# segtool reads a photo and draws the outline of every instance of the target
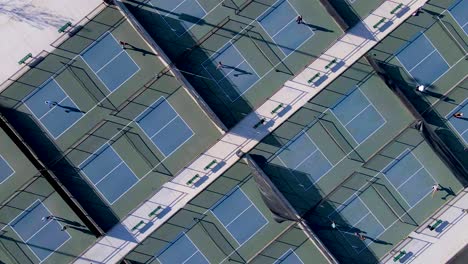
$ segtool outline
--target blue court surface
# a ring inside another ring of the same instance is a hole
[[[220,200],[211,210],[213,214],[223,225],[240,245],[244,244],[246,242],[264,227],[269,222],[247,196],[238,186],[232,193],[228,194],[225,198]]]
[[[113,148],[113,147],[107,144],[105,144],[81,163],[79,167],[86,176],[104,197],[110,204],[112,204],[125,194],[130,188],[136,184],[139,180],[134,173]]]
[[[68,241],[71,237],[67,231],[61,231],[62,226],[56,219],[42,220],[43,217],[53,215],[41,201],[37,200],[14,219],[11,221],[9,225],[20,238],[29,248],[41,263],[50,256],[50,255]]]
[[[330,215],[329,219],[337,223],[337,228],[346,239],[351,246],[359,253],[380,236],[386,229],[370,210],[358,195],[354,194],[345,202],[337,208],[337,210]],[[358,231],[369,239],[362,241],[354,234]],[[342,219],[344,219],[344,223]]]
[[[187,264],[191,263],[198,264],[206,264],[210,263],[203,254],[186,234],[181,234],[172,244],[161,252],[157,257],[158,261],[162,264],[181,264],[185,263]]]
[[[167,157],[173,153],[192,137],[194,134],[190,127],[185,122],[176,111],[164,97],[161,97],[156,101],[135,119],[135,121],[141,129],[151,140],[162,154]]]
[[[465,144],[468,144],[468,120],[466,116],[468,116],[468,99],[465,99],[461,104],[456,106],[446,117],[449,123],[459,136],[463,140]],[[452,115],[459,112],[465,114],[465,116],[461,118],[457,118]]]
[[[386,121],[380,113],[362,91],[358,88],[347,95],[332,108],[332,112],[353,138],[357,144],[360,144],[366,140],[384,125]]]
[[[202,64],[204,68],[230,100],[233,102],[236,100],[251,88],[260,78],[252,67],[245,58],[235,46],[235,45],[229,42],[214,54]],[[220,61],[223,65],[221,68],[215,67]]]
[[[382,172],[395,189],[397,190],[408,205],[411,208],[415,206],[425,197],[431,192],[431,188],[436,182],[430,174],[421,163],[414,154],[411,153],[409,148],[402,153],[383,170]]]
[[[468,0],[461,0],[457,2],[453,5],[453,6],[449,8],[449,11],[460,27],[464,30],[465,34],[468,34]]]
[[[150,0],[150,4],[158,7],[158,11],[164,20],[168,25],[178,36],[182,35],[194,25],[198,23],[207,13],[200,3],[196,0]]]
[[[32,113],[53,137],[55,140],[59,137],[80,119],[84,114],[73,101],[53,78],[51,78],[25,98],[24,103]],[[50,107],[44,102],[47,101],[55,102],[56,105]]]
[[[261,15],[256,19],[267,33],[276,43],[286,56],[288,56],[303,44],[307,40],[315,34],[313,30],[306,24],[297,24],[296,19],[299,14],[288,0],[279,0],[269,8]]]
[[[304,263],[295,252],[291,249],[290,249],[287,251],[280,257],[273,263],[275,264],[304,264]]]
[[[409,45],[402,47],[404,48],[395,55],[405,69],[417,83],[428,86],[435,82],[438,79],[449,69],[449,65],[431,42],[425,35],[424,33],[420,33],[417,37],[412,40]]]
[[[2,184],[4,182],[16,172],[13,169],[5,159],[0,155],[0,184]]]
[[[330,171],[333,167],[332,163],[330,162],[309,136],[306,132],[302,132],[292,140],[283,148],[279,152],[277,156],[281,163],[290,170],[292,171],[299,183],[304,189],[308,189]],[[307,177],[298,178],[297,173],[293,172],[299,172],[304,173]]]
[[[110,92],[113,92],[140,70],[139,66],[134,61],[122,47],[119,42],[111,33],[107,32],[86,49],[81,55],[83,59],[92,70],[98,77]]]

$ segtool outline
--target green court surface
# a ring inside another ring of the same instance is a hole
[[[239,161],[177,213],[166,222],[129,254],[124,258],[130,263],[256,263],[305,263],[328,263],[321,253],[307,237],[302,229],[295,223],[287,221],[280,224],[274,221],[270,212],[263,202],[252,175],[252,171],[243,161]]]
[[[67,263],[71,261],[86,248],[95,242],[96,238],[65,202],[49,183],[36,169],[4,132],[0,129],[0,162],[2,170],[0,172],[0,200],[2,204],[0,208],[0,263]],[[54,215],[53,219],[46,221],[40,219],[49,215]],[[68,227],[64,232],[59,229],[65,225]]]
[[[211,0],[163,1],[147,0],[143,1],[123,1],[131,12],[181,71],[192,85],[227,126],[231,127],[246,115],[259,106],[295,74],[301,70],[336,40],[343,32],[318,0],[278,0],[242,1],[238,0],[216,1]],[[304,24],[297,24],[295,20],[300,13],[303,17]],[[220,61],[222,66],[217,67]]]
[[[461,189],[462,185],[416,129],[412,128],[415,119],[373,70],[365,59],[361,59],[265,139],[250,153],[279,189],[304,218],[326,246],[338,260],[344,263],[375,263],[398,242],[405,237],[438,208]],[[430,194],[431,188],[437,182],[443,189],[432,198]],[[367,240],[360,241],[354,232],[360,232]],[[331,227],[332,221],[338,225],[336,229]]]
[[[2,202],[12,195],[25,184],[34,178],[38,173],[37,169],[29,161],[25,155],[17,148],[15,144],[1,128],[0,131],[0,200]]]
[[[58,177],[85,209],[104,230],[109,229],[164,183],[168,181],[181,169],[220,137],[221,133],[182,84],[169,72],[147,44],[115,7],[106,7],[55,50],[0,94],[0,102],[5,116],[41,159]],[[120,42],[126,42],[123,48]]]
[[[452,9],[461,1],[441,1],[437,3],[425,5],[421,13],[401,25],[368,54],[379,61],[379,65],[382,69],[394,82],[416,109],[455,155],[459,162],[459,166],[468,167],[466,156],[467,139],[468,133],[464,133],[467,128],[466,118],[456,119],[451,116],[456,112],[464,112],[464,106],[468,97],[466,78],[466,71],[468,64],[466,57],[468,49],[468,37],[456,18],[460,19]],[[423,93],[416,91],[416,86],[421,84],[428,87]]]

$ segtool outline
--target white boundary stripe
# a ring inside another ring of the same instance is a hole
[[[86,180],[95,187],[95,188],[104,199],[111,205],[112,205],[116,202],[124,195],[129,191],[130,191],[132,187],[136,185],[141,179],[137,177],[135,173],[131,168],[119,154],[112,146],[112,145],[107,142],[106,142],[77,166],[79,167],[81,173],[86,176]],[[133,177],[135,177],[136,181],[124,192],[119,196],[112,202],[110,202],[108,198],[101,191],[97,185],[109,175],[123,163],[132,173]],[[89,162],[87,160],[94,159],[98,156],[102,154],[102,152],[95,156],[94,155],[101,150],[107,149],[105,148],[110,148],[119,158],[121,161],[102,178],[97,182],[93,183],[89,177],[83,169],[85,167],[89,165],[89,164],[93,162],[92,160]],[[84,162],[88,162],[87,164],[83,167],[81,166]]]
[[[287,57],[293,53],[298,49],[307,41],[315,35],[314,31],[308,27],[312,34],[301,43],[295,48],[294,48],[292,52],[288,54],[286,54],[280,44],[279,46],[274,39],[275,36],[279,33],[288,25],[295,20],[294,19],[294,18],[288,23],[284,26],[272,36],[270,34],[266,29],[261,23],[261,21],[265,18],[270,15],[272,11],[267,16],[263,17],[262,16],[270,9],[274,9],[273,8],[278,2],[282,1],[287,3],[293,10],[296,14],[297,15],[299,15],[299,13],[295,7],[288,1],[290,0],[277,0],[276,2],[256,18],[254,21],[257,21],[258,23],[267,34],[276,44],[276,45],[279,49],[285,56],[280,62],[284,61]],[[263,18],[260,20],[258,20],[259,16]],[[276,66],[272,68],[274,68],[277,66],[275,65]]]
[[[152,103],[150,107],[146,108],[143,112],[133,119],[133,122],[137,124],[140,129],[152,142],[158,150],[164,157],[168,157],[170,156],[181,147],[196,134],[177,111],[164,96],[161,96]],[[153,140],[153,136],[154,137],[158,134],[163,131],[164,127],[165,128],[177,118],[180,118],[182,121],[191,132],[191,136],[189,137],[184,141],[176,148],[166,155],[157,145]],[[146,117],[149,113],[145,113],[149,108],[153,109],[150,112],[154,111],[157,107],[157,105],[154,109],[153,106],[156,102],[160,100],[162,98],[163,100],[158,104],[159,106],[162,102],[166,102],[176,114],[171,120],[151,136],[148,135],[143,127],[139,124],[138,120],[143,113],[146,115],[139,120],[140,121]]]
[[[406,203],[409,207],[408,209],[405,209],[405,211],[409,211],[417,205],[421,201],[431,193],[431,191],[430,190],[415,203],[416,204],[411,205],[399,190],[403,184],[399,184],[401,185],[399,187],[395,187],[395,185],[391,182],[389,177],[387,177],[385,169],[392,163],[392,167],[401,161],[400,157],[408,155],[412,155],[417,161],[421,167],[417,172],[422,169],[424,169],[434,182],[434,183],[438,183],[437,182],[431,173],[426,168],[416,155],[408,148],[406,148],[403,152],[399,154],[395,160],[398,159],[398,162],[396,163],[391,162],[385,167],[380,172],[391,185],[398,193],[400,196]],[[405,183],[417,173],[413,173],[404,183]]]
[[[315,35],[315,32],[309,28],[312,34],[294,49],[290,54],[286,55],[280,45],[275,44],[285,57],[281,59],[278,63],[272,66],[266,73],[261,76],[259,75],[244,56],[240,52],[240,54],[249,65],[256,74],[259,79],[258,79],[246,89],[242,92],[234,99],[231,98],[224,89],[224,88],[220,86],[216,80],[212,75],[206,68],[204,65],[205,62],[209,60],[218,53],[218,51],[222,49],[227,45],[231,44],[231,45],[235,46],[235,44],[231,41],[239,35],[247,28],[256,22],[263,28],[258,18],[262,16],[272,7],[268,8],[261,14],[254,19],[248,24],[239,32],[234,36],[224,45],[215,52],[206,60],[200,64],[205,70],[217,85],[231,102],[235,102],[246,93],[272,71],[287,58],[303,45],[306,42]],[[295,8],[288,0],[284,0],[285,1],[296,11],[296,14],[299,14]],[[272,40],[275,41],[265,29],[264,30]],[[283,0],[277,0],[272,6],[274,6],[278,2]],[[220,0],[220,5],[222,2]],[[228,74],[224,75],[227,76]]]
[[[70,100],[76,108],[80,111],[82,111],[78,106],[55,79],[54,75],[48,79],[43,83],[35,89],[22,101],[24,106],[34,115],[41,125],[49,134],[55,141],[57,139],[66,132],[85,116],[84,112],[79,113],[82,115],[80,117],[63,131],[59,135],[55,136],[52,133],[48,128],[41,120],[47,114],[51,112],[56,106],[53,107],[47,111],[44,115],[39,118],[34,112],[28,105],[26,101],[33,96],[35,95],[38,90],[43,88],[45,84],[46,84],[50,81],[54,81],[60,89],[60,90],[67,96],[60,101],[61,102],[62,102],[67,99],[71,99]]]
[[[456,17],[455,19],[455,17],[451,11],[452,10],[458,5],[462,3],[465,0],[460,0],[460,1],[451,6],[447,9],[446,10],[452,17],[458,25],[465,33],[465,34],[468,34],[467,32],[465,32],[464,27],[468,22],[466,23],[462,26],[458,20]]]
[[[367,96],[360,88],[359,86],[356,86],[356,89],[352,90],[351,91],[350,93],[346,95],[344,99],[339,101],[339,103],[338,103],[331,108],[327,109],[328,110],[332,113],[339,122],[352,138],[357,145],[356,147],[367,141],[368,137],[369,138],[382,128],[387,122],[387,121],[384,117]],[[360,142],[358,142],[354,135],[348,130],[347,125],[353,120],[357,117],[365,110],[370,106],[372,106],[374,109],[382,119],[384,122],[371,133],[364,139]],[[333,109],[349,97],[352,93],[356,92],[359,91],[365,98],[369,104],[355,116],[346,124],[343,123],[334,112]]]
[[[234,102],[244,94],[250,90],[253,86],[263,78],[266,74],[261,77],[252,66],[235,45],[232,41],[237,35],[230,40],[217,50],[207,59],[200,64],[203,68],[226,96],[231,102]],[[217,80],[204,65],[207,62],[213,62],[213,57],[218,57],[225,52],[225,50],[229,49],[229,46],[232,46],[236,51],[243,59],[235,68],[239,67],[242,63],[246,62],[253,71],[257,77],[257,80],[252,84],[247,89],[242,92],[236,90],[237,93],[239,93],[237,97],[233,99],[225,90],[219,83],[223,80],[227,79],[231,81],[228,77],[235,69],[232,70],[225,74],[223,72],[223,78]]]
[[[0,184],[1,184],[8,180],[11,176],[15,174],[17,172],[14,169],[2,155],[0,153],[0,160],[3,160],[10,169],[11,171],[12,169],[12,173],[9,175],[5,177],[5,180],[4,178],[1,182],[0,180]]]
[[[354,201],[352,201],[348,204],[346,203],[350,200],[355,200],[359,199],[360,203],[361,203],[365,206],[367,211],[368,211],[362,218],[355,223],[350,225],[354,227],[355,226],[370,214],[377,222],[382,228],[383,230],[373,239],[377,239],[393,225],[398,219],[393,223],[390,226],[386,227],[382,224],[378,218],[374,215],[365,202],[361,199],[357,193],[363,188],[364,188],[365,184],[362,186],[347,199],[331,213],[329,214],[327,218],[331,220],[332,220],[330,217],[336,214],[342,215],[339,213],[349,205]],[[364,243],[366,245],[362,249],[358,251],[349,240],[345,234],[350,234],[349,231],[351,228],[349,230],[343,231],[339,229],[338,230],[342,236],[346,239],[347,242],[358,254],[364,250],[364,249],[370,247],[368,246],[375,242],[373,241],[368,244]],[[379,174],[377,174],[372,178],[374,178]],[[354,196],[357,197],[353,199]]]
[[[83,56],[81,55],[85,53],[86,52],[83,52],[78,55],[85,63],[89,68],[101,82],[104,86],[109,92],[109,94],[106,98],[111,94],[116,91],[131,78],[142,69],[139,66],[128,53],[126,50],[122,49],[122,51],[116,55],[97,71],[94,71],[92,67],[87,63]],[[110,89],[109,88],[99,75],[99,72],[113,60],[122,53],[125,53],[135,65],[138,69],[119,85],[112,90]],[[114,40],[116,44],[120,47],[120,45],[118,41],[113,35],[110,31],[106,31],[102,36],[93,42],[90,46],[85,49],[86,51],[103,39],[105,36],[110,35]]]
[[[207,262],[207,263],[211,263],[206,257],[200,250],[187,234],[188,233],[184,232],[175,239],[155,257],[155,258],[158,262],[162,264],[166,264],[159,259],[160,254],[161,255],[167,250],[173,246],[176,241],[184,237],[186,237],[189,242],[195,247],[196,251],[190,256],[182,262],[182,264],[185,263],[192,258],[195,254],[200,253]],[[171,264],[173,263],[169,263],[167,264]]]
[[[291,249],[293,248],[289,248],[286,252],[281,255],[273,264],[281,264],[285,259],[294,254],[299,261],[303,264],[305,264],[304,263],[300,257],[296,254],[294,250]]]
[[[452,116],[454,113],[468,105],[468,98],[465,99],[465,100],[460,103],[462,104],[457,104],[445,117],[447,121],[447,122],[454,132],[455,130],[456,134],[458,134],[460,139],[466,144],[464,145],[468,145],[468,142],[463,138],[463,134],[468,131],[468,127],[461,133],[457,130],[450,120],[455,117]]]
[[[409,70],[410,73],[411,71],[422,63],[430,56],[435,52],[438,50],[434,49],[432,50],[434,51],[432,51],[422,59]]]
[[[109,34],[113,37],[113,38],[117,43],[117,41],[113,35],[110,31],[106,31],[98,38],[89,45],[81,52],[70,60],[70,62],[75,62],[77,57],[80,57],[81,59],[97,77],[108,91],[110,92],[105,99],[110,95],[131,78],[141,69],[139,66],[127,52],[127,54],[130,58],[135,64],[137,66],[138,70],[128,78],[120,85],[116,87],[114,91],[110,91],[110,90],[107,86],[81,55],[85,53],[99,42],[103,38]],[[22,101],[26,108],[40,121],[40,118],[35,115],[31,108],[27,105],[26,101],[36,93],[40,89],[52,79],[66,95],[81,112],[81,110],[78,106],[73,100],[60,85],[55,79],[56,73],[55,73],[36,88],[27,96]],[[53,135],[45,125],[41,122],[39,122],[46,130],[53,139],[55,140],[62,136],[66,132],[72,127],[86,115],[86,113],[82,113],[80,117],[66,129],[63,132],[56,136]],[[95,108],[93,107],[87,111],[89,111]],[[64,67],[68,66],[70,64],[66,64]],[[99,104],[98,103],[95,107]]]
[[[439,54],[447,65],[449,67],[444,72],[431,83],[427,86],[431,86],[441,78],[449,71],[454,67],[460,62],[464,60],[465,60],[466,54],[463,56],[457,61],[452,65],[449,65],[446,61],[444,57],[439,53]],[[413,76],[409,70],[408,72],[408,70],[400,60],[396,54],[394,57],[399,63],[399,64],[403,66],[403,68],[414,81],[418,84],[420,84]],[[402,50],[408,46],[410,45],[406,45]],[[424,32],[420,33],[423,34],[423,33]]]
[[[423,35],[431,45],[434,49],[440,56],[445,62],[447,65],[448,66],[450,67],[450,65],[445,59],[435,46],[431,40],[426,35],[424,32],[424,30],[422,33]]]
[[[228,232],[234,240],[238,243],[239,247],[246,243],[267,225],[269,224],[269,221],[252,201],[249,197],[242,189],[238,184],[233,190],[234,191],[231,191],[222,198],[217,201],[209,210],[211,213],[218,221]],[[235,220],[239,217],[247,210],[253,206],[256,209],[258,213],[262,216],[265,221],[265,223],[260,227],[250,236],[242,243],[240,243],[237,239],[231,232],[228,228],[229,225]],[[213,209],[221,204],[227,199],[235,192],[238,190],[240,190],[245,197],[250,203],[250,205],[240,213],[232,220],[231,220],[229,224],[225,225],[222,222],[213,211]],[[230,256],[227,256],[221,263],[222,262]]]
[[[397,187],[397,190],[399,190],[401,186],[402,186],[407,182],[415,175],[425,167],[421,166],[420,168],[415,171],[417,172],[415,172],[411,175]]]
[[[15,229],[11,224],[14,221],[21,215],[26,212],[25,216],[29,214],[29,212],[27,212],[35,203],[39,202],[39,205],[42,205],[47,211],[49,215],[53,215],[51,211],[48,208],[41,200],[37,199],[36,199],[25,209],[6,225],[0,230],[2,230],[8,226],[14,231],[23,242],[30,250],[33,254],[39,261],[39,264],[43,262],[58,249],[61,247],[73,237],[65,230],[60,232],[64,232],[68,235],[68,239],[67,239],[53,251],[50,252],[45,258],[41,260],[41,258],[37,256],[37,254],[33,251],[31,247],[27,242],[41,230],[53,221],[55,221],[60,227],[64,227],[60,224],[60,222],[53,219],[44,225],[37,231],[25,241],[23,238]]]
[[[179,34],[178,33],[175,29],[171,27],[169,23],[167,22],[165,17],[166,17],[176,9],[183,3],[186,1],[183,1],[182,3],[178,5],[173,9],[168,12],[168,14],[164,15],[158,10],[157,11],[158,14],[163,18],[164,22],[168,25],[170,29],[174,31],[178,38],[179,36],[179,38],[183,35],[189,31],[197,24],[195,23],[191,26],[189,28],[185,28],[184,27],[185,31]],[[202,20],[207,16],[220,5],[224,2],[223,1],[219,1],[219,3],[210,10],[207,13],[207,10],[196,0],[187,0],[190,1],[196,1],[197,3],[202,9],[205,13],[205,15],[197,21],[197,23]],[[155,7],[152,2],[153,1],[148,1],[148,5],[149,4],[154,7]],[[164,1],[168,1],[170,0],[166,0]]]
[[[307,133],[308,130],[303,130],[298,133],[299,136],[296,135],[295,137],[288,142],[278,151],[272,156],[272,159],[276,157],[278,158],[283,165],[287,168],[289,173],[295,177],[299,183],[300,186],[306,191],[308,190],[319,181],[339,163],[335,164],[328,159],[327,157],[321,150],[318,146]],[[327,161],[331,167],[323,174],[317,179],[312,182],[312,179],[308,177],[307,178],[311,184],[306,188],[292,171],[299,167],[301,165],[309,158],[314,154],[315,154],[318,150],[321,154]],[[296,167],[291,169],[281,158],[279,155],[285,150],[285,148],[289,146],[301,136],[305,134],[305,135],[309,140],[316,148],[314,151],[309,154],[300,162],[296,166]]]

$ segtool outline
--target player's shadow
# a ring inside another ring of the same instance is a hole
[[[139,48],[129,43],[126,43],[126,45],[124,45],[123,49],[128,50],[132,50],[138,52],[140,52],[142,55],[143,56],[149,55],[156,56],[154,53],[145,49]]]
[[[327,29],[327,28],[316,25],[309,23],[304,23],[302,24],[307,26],[313,30],[315,30],[325,32],[334,32],[333,30]]]
[[[456,194],[452,189],[451,187],[445,187],[440,184],[439,185],[439,191],[445,192],[447,194],[440,199],[446,200],[449,196],[456,196]]]
[[[234,70],[234,71],[238,73],[234,74],[232,75],[236,77],[237,77],[241,75],[252,75],[253,73],[246,71],[237,67],[229,66],[224,66],[224,68],[226,68]]]
[[[59,104],[56,105],[56,106],[61,108],[65,110],[64,111],[68,113],[72,112],[83,113],[83,114],[86,113],[86,112],[79,109],[75,107],[68,106]]]
[[[434,88],[432,87],[428,87],[422,92],[420,92],[421,94],[433,97],[441,100],[442,101],[452,103],[450,102],[455,102],[455,100],[443,94],[433,91]],[[419,81],[417,80],[416,80],[417,82]]]
[[[85,227],[80,223],[75,221],[69,220],[65,218],[57,216],[54,216],[53,219],[57,221],[61,222],[69,226],[80,227]]]

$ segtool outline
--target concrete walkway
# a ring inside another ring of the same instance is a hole
[[[390,252],[382,259],[381,263],[410,263],[414,264],[441,263],[445,263],[454,256],[468,244],[468,214],[462,210],[468,208],[468,187],[434,214],[415,231],[410,234],[406,239],[401,242]],[[428,226],[436,227],[432,230],[429,229]],[[403,250],[406,254],[401,253]]]
[[[176,176],[126,217],[121,223],[117,225],[78,258],[74,263],[116,263],[123,258],[133,249],[218,177],[239,160],[238,151],[248,152],[263,138],[269,134],[367,52],[424,4],[427,0],[396,0],[385,2],[362,22],[351,29],[339,39],[319,58],[314,61],[292,80],[286,82],[282,88],[255,111],[247,116],[208,150],[203,153]],[[403,7],[397,12],[392,15],[391,11],[401,3]],[[151,218],[151,211],[165,212]],[[195,175],[199,175],[191,184],[187,184]],[[281,104],[280,108],[276,113],[271,112]]]
[[[47,55],[47,52],[53,51],[59,43],[66,39],[66,33],[59,33],[58,29],[70,21],[74,26],[88,22],[90,20],[82,18],[91,13],[90,17],[100,12],[105,6],[101,0],[83,0],[75,1],[53,0],[0,0],[0,34],[2,41],[0,41],[0,55],[1,59],[0,68],[0,83],[4,83],[0,86],[0,92],[7,87],[10,83],[5,81],[17,72],[17,77],[29,69],[25,64],[21,65],[17,63],[27,54],[31,53],[33,58],[26,61],[29,62],[36,57]]]

